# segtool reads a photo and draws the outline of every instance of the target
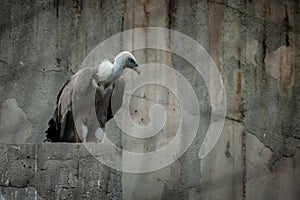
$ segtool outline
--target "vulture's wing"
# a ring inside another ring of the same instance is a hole
[[[55,142],[81,142],[81,138],[79,136],[75,127],[74,121],[73,108],[74,100],[74,96],[85,97],[82,93],[87,90],[89,86],[92,79],[91,76],[92,73],[90,69],[83,69],[74,75],[70,77],[68,81],[64,85],[57,96],[56,107],[53,117],[49,120],[48,124],[49,126],[46,132],[46,141]]]
[[[56,108],[55,113],[48,123],[49,127],[46,133],[47,140],[53,142],[97,142],[101,140],[105,131],[105,123],[112,118],[122,105],[123,93],[124,95],[125,82],[123,78],[121,77],[112,85],[104,89],[103,87],[98,87],[92,76],[93,73],[91,68],[86,68],[73,75],[64,85],[57,97]]]
[[[124,93],[125,87],[125,81],[123,77],[122,76],[118,79],[117,79],[113,85],[113,91],[110,97],[110,101],[108,109],[107,117],[107,121],[108,121],[113,118],[117,111],[121,108],[123,100]]]
[[[57,96],[56,103],[56,108],[53,117],[49,120],[48,124],[48,128],[46,131],[46,138],[48,138],[44,141],[56,142],[60,142],[62,138],[60,134],[61,132],[62,122],[62,118],[66,119],[65,115],[69,115],[67,111],[71,109],[67,109],[64,107],[69,107],[71,106],[67,106],[67,102],[68,102],[70,102],[70,96],[72,96],[72,88],[71,77],[70,77],[60,90]],[[61,104],[61,102],[66,102],[63,106]],[[63,107],[64,111],[62,108]]]
[[[83,142],[99,142],[102,138],[104,134],[105,130],[105,126],[107,119],[107,114],[113,87],[112,85],[105,88],[103,86],[99,86],[93,78],[93,72],[92,70],[88,73],[82,74],[78,76],[75,87],[73,97],[73,115],[79,137],[81,138]]]
[[[98,126],[96,125],[97,119],[95,113],[95,104],[94,100],[97,87],[97,85],[94,81],[92,68],[84,68],[79,72],[74,80],[74,89],[72,97],[72,113],[74,124],[74,128],[76,131],[76,142],[86,142],[87,133],[92,131]]]

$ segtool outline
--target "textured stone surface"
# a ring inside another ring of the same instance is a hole
[[[87,151],[83,145],[77,144],[46,144],[0,145],[1,153],[0,175],[1,173],[0,192],[4,199],[121,199],[121,192],[119,183],[116,181],[120,180],[120,173],[116,172],[101,164]]]
[[[201,119],[198,133],[191,146],[182,157],[171,165],[155,172],[142,174],[119,173],[103,166],[86,153],[81,145],[66,144],[8,145],[1,145],[0,172],[1,183],[0,198],[12,199],[57,198],[90,198],[97,197],[121,199],[280,199],[296,199],[300,195],[295,186],[299,185],[300,107],[299,101],[300,81],[299,67],[300,63],[300,2],[295,0],[253,1],[231,0],[226,1],[220,0],[187,0],[146,1],[118,0],[61,1],[57,0],[27,1],[19,0],[15,1],[3,0],[0,4],[0,101],[1,105],[0,143],[13,143],[26,142],[39,143],[43,140],[47,122],[54,110],[56,94],[69,75],[77,71],[85,57],[94,47],[107,38],[121,31],[138,27],[155,26],[175,29],[191,37],[202,45],[213,58],[221,72],[226,91],[227,105],[227,120],[220,139],[214,149],[205,159],[201,160],[197,157],[204,134],[207,130],[211,112],[208,90],[202,78],[198,76],[194,68],[186,60],[167,52],[150,49],[133,52],[141,63],[156,62],[171,66],[187,78],[193,87],[199,100]],[[154,86],[148,86],[139,89],[132,99],[132,105],[139,104],[137,111],[130,106],[133,118],[137,123],[145,124],[149,121],[148,108],[157,101],[167,108],[170,122],[159,137],[142,142],[122,135],[120,143],[121,131],[112,121],[108,124],[107,133],[113,133],[107,136],[126,149],[138,152],[153,150],[161,146],[161,140],[167,142],[171,140],[179,118],[171,113],[178,104],[165,88]],[[25,123],[9,130],[7,123],[17,123],[21,121]],[[143,43],[148,43],[144,35],[135,39]],[[159,38],[154,42],[167,43],[168,38]],[[176,78],[171,76],[166,78],[176,85]],[[24,137],[13,139],[12,134]]]

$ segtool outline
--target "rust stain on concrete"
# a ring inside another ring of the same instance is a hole
[[[218,4],[213,2],[209,2],[209,33],[210,31],[209,48],[210,54],[216,63],[216,64],[220,71],[221,71],[221,66],[223,55],[222,49],[223,41],[223,15],[224,9],[223,5]]]
[[[269,53],[266,54],[265,60],[266,68],[266,72],[273,77],[278,81],[278,88],[281,94],[286,94],[290,93],[294,84],[295,78],[295,68],[294,53],[291,47],[283,46],[279,47],[276,51]]]
[[[242,120],[244,116],[243,99],[243,88],[242,90],[243,84],[243,76],[241,71],[239,69],[236,73],[235,84],[234,97],[232,105],[230,108],[230,114],[231,112],[234,116],[234,119],[240,121]]]
[[[148,27],[150,24],[150,15],[149,4],[149,0],[144,0],[142,4],[143,9],[145,16],[144,25],[143,23],[144,27]]]

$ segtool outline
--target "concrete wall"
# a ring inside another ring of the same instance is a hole
[[[0,170],[1,175],[0,186],[0,199],[122,199],[120,187],[120,183],[121,173],[113,170],[102,165],[86,150],[85,146],[78,144],[44,144],[3,145],[0,145],[1,152],[0,161],[1,159]]]
[[[197,76],[194,69],[183,59],[163,51],[151,50],[141,50],[135,52],[141,63],[158,62],[171,66],[186,77],[193,87],[200,101],[201,120],[198,134],[187,152],[179,159],[169,166],[158,171],[144,174],[118,173],[102,165],[85,152],[83,157],[77,156],[84,151],[82,145],[47,144],[1,145],[1,169],[0,196],[6,199],[43,198],[72,197],[77,199],[89,197],[84,195],[89,192],[90,198],[101,197],[125,199],[296,199],[300,195],[297,186],[300,182],[300,154],[299,99],[300,83],[299,66],[300,62],[299,39],[300,1],[255,1],[229,0],[203,1],[190,0],[146,1],[108,1],[104,0],[74,1],[45,0],[41,1],[14,1],[2,0],[0,4],[1,27],[0,44],[0,143],[39,143],[45,138],[43,133],[54,110],[56,94],[69,75],[77,71],[85,57],[95,46],[105,39],[124,30],[139,27],[155,26],[174,29],[190,36],[202,45],[214,59],[221,73],[225,85],[227,101],[227,117],[221,137],[212,152],[201,161],[198,156],[203,134],[207,129],[210,116],[210,108],[207,89],[202,78]],[[133,98],[132,104],[139,106],[132,118],[139,123],[148,123],[148,107],[155,102],[159,102],[166,107],[170,117],[177,103],[164,87],[148,86],[137,91],[138,98]],[[124,136],[121,141],[124,148],[138,152],[159,147],[159,141],[155,140],[140,143]],[[170,141],[178,120],[175,116],[164,128],[160,138],[166,142]],[[120,133],[119,129],[110,121],[107,133]],[[157,42],[167,42],[167,38],[162,38]],[[146,42],[145,37],[140,37],[139,41]]]

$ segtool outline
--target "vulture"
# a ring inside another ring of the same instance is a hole
[[[129,68],[140,74],[137,62],[134,56],[129,51],[123,51],[115,57],[113,64],[107,60],[103,61],[100,65],[92,68],[83,68],[69,78],[60,91],[59,91],[56,102],[56,108],[53,117],[49,120],[47,129],[45,142],[100,142],[105,133],[105,125],[107,121],[109,121],[121,106],[125,87],[125,82],[122,76],[122,73],[125,68]],[[114,101],[114,105],[110,103]]]

